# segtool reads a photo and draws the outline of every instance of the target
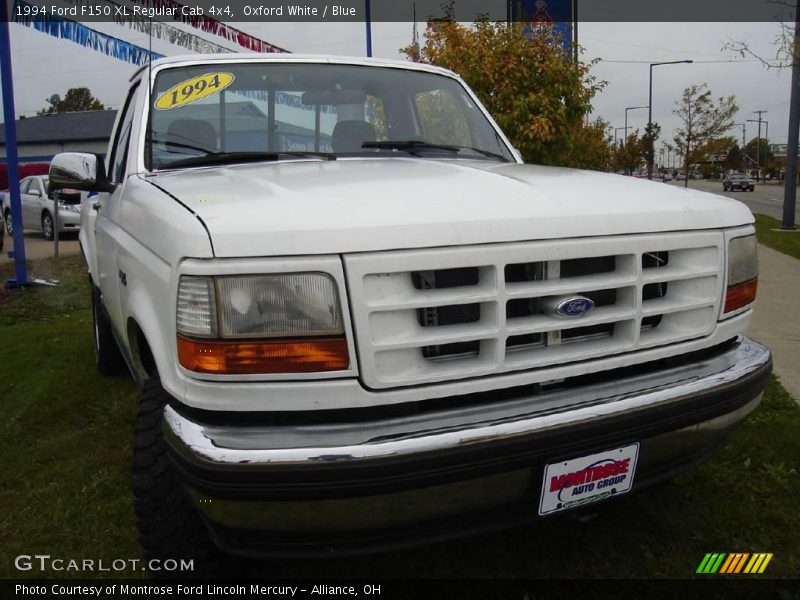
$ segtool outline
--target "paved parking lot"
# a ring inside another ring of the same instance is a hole
[[[54,242],[46,240],[41,233],[30,231],[25,232],[25,247],[26,257],[28,260],[45,258],[54,256]],[[61,235],[59,242],[59,255],[78,254],[79,252],[78,233],[66,233]],[[6,233],[2,255],[0,257],[0,263],[12,262],[8,255],[9,251],[13,250],[13,238]]]

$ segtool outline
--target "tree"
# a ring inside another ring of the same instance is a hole
[[[674,141],[679,153],[683,155],[685,179],[685,186],[688,186],[688,178],[691,164],[703,155],[697,151],[710,141],[729,130],[733,125],[733,117],[738,110],[734,96],[720,97],[715,103],[705,83],[699,86],[694,85],[684,90],[681,100],[675,103],[677,107],[673,112],[678,116],[683,126],[677,129],[674,137]]]
[[[775,15],[775,21],[780,23],[780,28],[774,40],[774,58],[768,58],[752,49],[748,41],[733,40],[729,38],[724,44],[722,49],[731,51],[743,58],[753,58],[759,61],[766,68],[779,70],[791,68],[800,58],[800,45],[795,38],[795,19],[793,14],[798,7],[795,0],[774,0],[771,4],[783,5],[785,9],[784,15]]]
[[[576,168],[606,171],[610,167],[612,160],[612,147],[605,134],[610,124],[599,117],[587,125],[579,127],[572,136],[569,143],[569,163],[563,163]]]
[[[714,137],[707,141],[703,146],[698,148],[698,153],[702,153],[710,157],[727,153],[730,148],[737,144],[736,139],[731,136]]]
[[[743,168],[745,158],[744,154],[738,144],[735,144],[728,150],[726,158],[723,164],[723,167],[726,171],[731,170],[737,171]]]
[[[453,2],[443,5],[444,18],[428,21],[425,45],[417,50],[413,45],[402,50],[410,59],[441,66],[460,73],[527,161],[599,169],[607,169],[609,149],[598,123],[586,124],[584,119],[591,109],[591,99],[605,86],[588,72],[594,63],[574,62],[569,51],[564,49],[557,35],[547,31],[540,31],[531,39],[525,36],[520,24],[493,23],[482,17],[469,28],[454,21]]]
[[[754,161],[761,169],[765,170],[769,169],[774,159],[774,155],[766,138],[752,138],[746,145],[743,152]]]
[[[83,87],[69,89],[63,98],[51,103],[49,107],[41,109],[37,114],[42,115],[66,112],[78,112],[85,111],[104,110],[105,106],[91,94],[89,88]]]
[[[642,151],[645,161],[649,166],[655,163],[655,143],[660,136],[661,128],[658,123],[653,122],[648,124],[645,128],[645,133],[642,139]]]
[[[637,129],[635,132],[628,135],[624,142],[614,149],[612,164],[614,171],[624,171],[627,175],[640,168],[644,161],[644,153],[643,138],[639,137]]]
[[[740,160],[743,158],[735,137],[729,136],[721,136],[707,141],[702,147],[698,147],[695,155],[697,159],[704,163],[703,171],[704,175],[718,177],[720,169],[725,170],[735,170],[740,167],[728,167],[729,158],[733,161]],[[736,152],[730,155],[732,148],[736,148]]]

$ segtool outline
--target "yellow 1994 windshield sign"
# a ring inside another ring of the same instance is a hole
[[[216,94],[231,85],[234,80],[234,74],[223,72],[213,72],[197,76],[179,83],[169,89],[159,96],[155,103],[156,108],[162,110],[168,110],[184,106]]]

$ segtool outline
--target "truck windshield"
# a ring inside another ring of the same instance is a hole
[[[151,170],[224,162],[230,165],[240,152],[244,162],[305,158],[319,159],[349,156],[401,155],[428,158],[460,158],[513,161],[510,151],[460,83],[446,76],[398,68],[346,65],[264,62],[260,63],[217,63],[169,68],[158,73],[154,86],[144,161]]]

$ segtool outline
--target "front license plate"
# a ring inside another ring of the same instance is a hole
[[[624,447],[613,449],[582,457],[549,464],[545,468],[538,515],[546,515],[628,492],[632,487],[639,449],[639,443],[634,443]]]

